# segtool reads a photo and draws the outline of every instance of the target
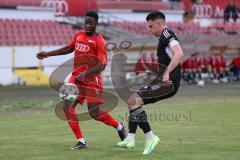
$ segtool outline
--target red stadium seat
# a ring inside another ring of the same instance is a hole
[[[169,27],[169,28],[176,32],[179,35],[186,35],[199,34],[197,35],[203,34],[207,35],[216,34],[221,34],[219,35],[227,34],[227,32],[234,32],[239,35],[240,31],[240,23],[236,23],[232,22],[232,23],[225,24],[222,22],[217,22],[213,23],[213,25],[209,27],[203,27],[198,23],[189,23],[173,22],[169,22],[167,23]],[[131,32],[135,33],[140,36],[146,36],[151,35],[147,30],[147,26],[146,22],[127,22],[129,21],[115,22],[114,21],[109,23],[112,27],[114,27]]]
[[[78,30],[73,29],[70,25],[64,24],[60,24],[56,21],[48,20],[36,20],[4,19],[0,19],[0,46],[11,45],[15,45],[19,46],[24,45],[60,45],[67,44],[63,42],[65,42],[69,43],[71,40],[73,36]],[[64,41],[62,40],[60,39],[64,39]]]

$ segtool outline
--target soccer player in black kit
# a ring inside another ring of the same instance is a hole
[[[118,146],[126,148],[134,148],[135,146],[134,138],[136,133],[137,127],[138,126],[142,129],[145,135],[146,139],[146,143],[145,148],[143,152],[144,155],[150,154],[154,149],[160,140],[153,132],[150,127],[149,123],[147,119],[147,115],[142,106],[147,104],[154,103],[160,100],[172,97],[177,93],[180,84],[181,74],[181,68],[180,64],[184,56],[183,52],[181,48],[180,43],[177,37],[173,31],[169,30],[166,24],[165,20],[165,16],[162,12],[156,11],[157,12],[152,12],[147,15],[146,19],[148,26],[149,31],[155,36],[159,37],[159,41],[157,49],[158,63],[159,69],[157,78],[150,83],[146,85],[141,88],[135,93],[131,95],[127,102],[129,111],[129,132],[127,137],[123,141],[118,143]]]

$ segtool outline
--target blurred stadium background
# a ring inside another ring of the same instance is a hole
[[[208,76],[213,80],[221,80],[226,72],[226,76],[232,76],[223,82],[235,80],[239,79],[240,25],[239,19],[235,22],[230,18],[229,22],[224,22],[225,10],[228,4],[232,3],[239,8],[239,1],[224,1],[220,3],[216,0],[203,0],[199,1],[185,0],[181,1],[155,0],[132,0],[128,1],[124,0],[40,0],[1,0],[0,3],[0,60],[1,60],[0,67],[1,74],[5,76],[0,78],[0,85],[20,84],[35,85],[47,85],[49,77],[56,67],[74,56],[71,55],[50,58],[40,62],[35,58],[35,54],[41,50],[49,50],[63,46],[69,43],[75,33],[79,31],[83,26],[83,17],[87,10],[98,10],[100,14],[100,24],[97,31],[102,32],[108,43],[114,42],[117,46],[107,45],[111,48],[116,47],[123,41],[128,41],[132,43],[132,47],[125,51],[129,61],[134,62],[142,63],[151,61],[151,54],[155,57],[157,39],[152,37],[148,31],[146,26],[145,17],[148,12],[152,10],[162,10],[166,15],[168,26],[180,37],[185,56],[186,62],[183,66],[184,72],[184,80],[188,83],[196,83],[201,77],[202,71],[205,67],[205,72],[210,72],[214,74]],[[111,81],[110,68],[109,66],[104,73],[104,82],[109,85]],[[133,68],[128,68],[134,72],[145,71],[144,67],[139,64]],[[116,51],[113,50],[108,52],[110,65],[112,56]],[[145,52],[145,58],[141,57]],[[235,13],[229,12],[230,16]]]
[[[107,128],[92,121],[83,122],[81,125],[92,148],[80,154],[76,153],[70,153],[66,148],[72,146],[73,138],[65,123],[54,117],[54,107],[58,100],[57,94],[48,88],[49,78],[57,67],[73,57],[73,54],[63,56],[53,57],[39,61],[35,54],[42,50],[46,51],[61,47],[68,44],[76,33],[83,27],[85,13],[89,10],[98,10],[100,15],[100,22],[97,30],[102,33],[107,41],[108,57],[108,65],[103,74],[105,88],[111,88],[111,61],[115,54],[124,53],[128,58],[129,65],[124,66],[129,73],[124,76],[132,81],[137,77],[147,79],[151,72],[143,63],[150,63],[154,66],[156,58],[156,46],[158,39],[153,37],[148,31],[144,17],[152,10],[160,10],[166,14],[167,24],[179,37],[185,54],[185,59],[183,63],[183,77],[180,92],[172,101],[168,100],[161,102],[161,109],[158,103],[146,109],[150,114],[161,112],[170,115],[182,115],[187,117],[192,116],[192,120],[184,119],[177,121],[173,119],[152,121],[153,128],[163,139],[162,144],[149,159],[230,159],[235,160],[239,159],[239,136],[240,62],[240,19],[235,17],[239,16],[240,0],[227,0],[223,1],[215,0],[0,0],[0,132],[0,159],[80,159],[104,159],[148,159],[140,156],[144,142],[139,142],[138,146],[135,151],[127,152],[111,146],[116,143],[117,135],[110,129],[99,138],[95,133],[99,132],[105,133]],[[127,108],[119,107],[112,112],[119,120],[127,121],[124,117]],[[131,48],[122,49],[127,44],[131,44]],[[199,88],[195,84],[202,86],[207,83],[204,88]],[[126,106],[120,102],[119,106]]]

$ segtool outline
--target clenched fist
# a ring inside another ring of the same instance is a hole
[[[41,52],[40,52],[35,56],[39,59],[43,59],[48,57],[48,56],[47,52],[43,51]]]

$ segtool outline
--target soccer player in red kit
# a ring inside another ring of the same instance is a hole
[[[81,105],[86,98],[89,113],[92,118],[96,120],[104,123],[117,129],[119,135],[122,141],[126,137],[125,128],[124,124],[118,122],[108,113],[100,110],[100,106],[103,102],[102,93],[103,88],[103,84],[102,80],[101,73],[104,70],[107,63],[107,54],[105,48],[105,41],[102,35],[96,32],[96,27],[98,23],[98,15],[95,11],[90,11],[86,14],[84,26],[84,30],[82,30],[76,34],[70,44],[60,49],[47,52],[41,52],[37,54],[37,59],[43,59],[51,56],[55,56],[68,54],[74,51],[74,71],[73,71],[69,81],[70,83],[74,83],[79,89],[79,95],[77,101],[72,105],[68,105],[64,106],[64,112],[68,121],[70,127],[75,135],[78,142],[72,149],[82,149],[87,147],[86,143],[84,139],[79,125],[79,121],[75,113],[75,107],[79,102]]]
[[[135,70],[134,68],[136,75],[138,75],[142,72],[144,72],[147,70],[146,66],[147,60],[146,53],[142,53],[144,54],[140,57],[139,57],[135,66]]]

